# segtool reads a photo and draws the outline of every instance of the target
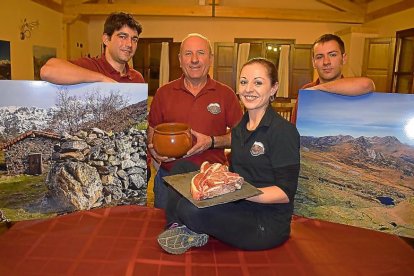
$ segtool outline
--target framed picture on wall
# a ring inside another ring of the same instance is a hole
[[[11,65],[10,46],[10,42],[8,41],[0,40],[0,80],[11,80]]]
[[[53,57],[56,57],[56,48],[45,47],[41,46],[35,46],[37,45],[33,46],[33,56],[34,76],[34,80],[41,80],[40,75],[40,70],[43,65],[47,62],[47,60]]]

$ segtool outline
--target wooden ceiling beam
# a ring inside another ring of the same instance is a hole
[[[237,18],[260,19],[286,20],[291,21],[329,22],[358,24],[363,23],[363,16],[344,12],[337,12],[333,11],[329,12],[320,10],[314,10],[310,12],[309,10],[298,10],[266,8],[254,8],[248,7],[240,8],[224,6],[215,6],[215,10],[214,17],[219,18]],[[114,4],[84,4],[64,7],[64,13],[84,15],[84,16],[101,15],[106,15],[116,11],[123,11],[140,16],[181,16],[204,17],[212,17],[212,6],[162,6],[156,5],[118,4]]]
[[[401,1],[402,0],[375,0],[367,4],[366,12],[367,14],[380,9],[384,8],[393,4],[395,4]]]
[[[32,2],[34,2],[51,9],[58,12],[62,13],[63,11],[63,6],[52,0],[32,0]]]
[[[211,16],[212,12],[212,6],[162,6],[158,5],[126,4],[118,4],[84,4],[64,7],[64,13],[84,15],[86,16],[97,15],[107,15],[113,12],[122,11],[127,12],[134,15],[149,16],[182,16],[203,17],[207,17]]]
[[[364,19],[363,16],[342,12],[319,10],[311,10],[313,11],[305,10],[284,9],[264,8],[238,8],[222,6],[215,7],[215,17],[230,18],[239,18],[262,19],[282,20],[293,21],[327,22],[358,24],[363,23]]]
[[[365,22],[367,22],[386,16],[409,9],[414,7],[414,1],[410,0],[402,0],[402,1],[394,3],[391,4],[378,9],[367,13],[365,18]]]
[[[177,16],[200,17],[235,18],[265,19],[295,21],[322,22],[331,22],[357,24],[370,21],[414,7],[414,0],[377,0],[373,1],[361,0],[355,0],[352,2],[348,0],[315,0],[341,11],[309,10],[297,10],[270,8],[262,8],[240,7],[198,5],[190,6],[177,6],[130,4],[120,4],[113,0],[111,5],[108,0],[62,0],[62,5],[52,0],[30,0],[60,13],[68,14],[72,17],[99,15],[107,15],[113,12],[119,11],[123,11],[142,16]]]
[[[352,1],[358,4],[365,4],[370,1],[367,0],[354,0]]]
[[[328,6],[336,9],[340,11],[350,12],[353,13],[361,15],[365,13],[365,8],[363,5],[359,5],[354,3],[347,0],[315,0]]]
[[[77,5],[82,4],[88,2],[92,2],[89,0],[63,0],[62,3],[64,6]]]

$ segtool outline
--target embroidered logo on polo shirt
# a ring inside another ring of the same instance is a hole
[[[219,103],[211,103],[207,106],[207,110],[211,113],[215,115],[220,113],[221,112],[221,108]]]
[[[255,141],[252,146],[250,150],[251,155],[254,156],[258,156],[265,153],[265,149],[263,143]]]

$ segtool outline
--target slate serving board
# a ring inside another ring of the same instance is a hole
[[[169,176],[162,178],[177,191],[191,202],[198,208],[203,208],[231,202],[261,194],[262,192],[252,185],[245,181],[241,189],[237,190],[236,191],[212,198],[198,201],[193,199],[190,191],[191,179],[200,171],[190,172],[191,173],[180,174]]]

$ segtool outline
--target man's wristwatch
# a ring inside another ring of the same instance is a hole
[[[209,149],[214,149],[215,145],[215,141],[214,136],[210,136],[211,140],[211,145]]]

